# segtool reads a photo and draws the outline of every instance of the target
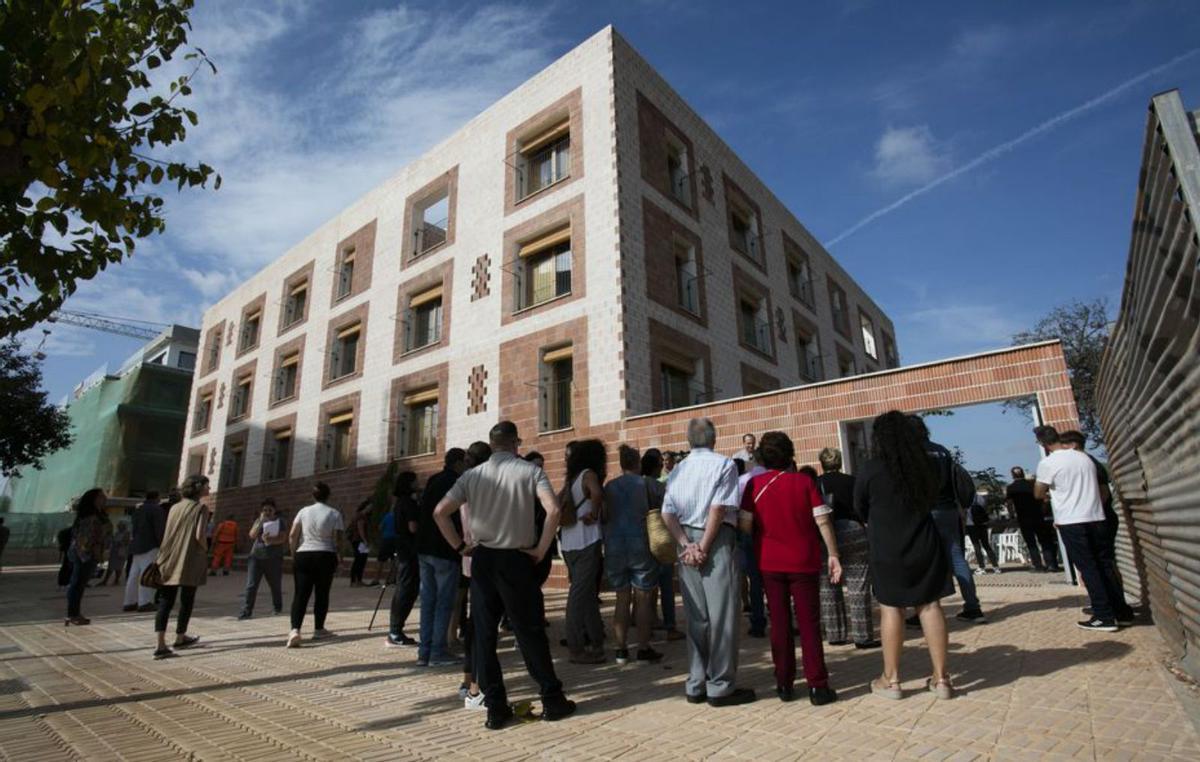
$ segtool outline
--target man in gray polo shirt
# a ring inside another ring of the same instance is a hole
[[[705,417],[689,421],[687,438],[692,451],[671,473],[667,484],[662,513],[665,524],[680,547],[680,575],[687,618],[687,639],[690,667],[685,696],[690,703],[708,702],[712,706],[726,706],[753,702],[756,697],[753,690],[735,687],[738,658],[738,622],[740,615],[739,577],[734,557],[735,531],[738,512],[738,475],[733,461],[712,451],[717,436],[712,422]]]
[[[499,730],[513,718],[497,654],[498,625],[506,612],[530,675],[539,685],[545,721],[563,719],[575,711],[575,703],[565,698],[552,661],[544,622],[544,600],[534,566],[547,554],[560,520],[560,507],[543,469],[515,455],[520,442],[515,424],[503,420],[491,429],[489,436],[493,453],[489,461],[464,473],[437,506],[433,516],[446,541],[461,554],[472,556],[470,601],[475,634],[474,647],[475,670],[488,712],[485,727]],[[476,545],[467,546],[451,519],[464,503],[469,504],[469,528]],[[534,521],[535,497],[541,502],[547,515],[539,538]]]

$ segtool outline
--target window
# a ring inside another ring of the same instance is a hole
[[[263,481],[273,481],[287,478],[293,439],[293,430],[290,427],[268,431],[268,439],[263,456]]]
[[[330,380],[342,378],[353,374],[357,371],[358,353],[361,329],[361,323],[356,323],[340,330],[335,337],[330,353]]]
[[[667,172],[670,185],[670,193],[677,201],[690,208],[692,204],[688,154],[685,145],[669,132],[666,135],[666,150]]]
[[[823,364],[820,352],[819,342],[815,334],[808,334],[797,328],[796,332],[797,349],[799,368],[799,374],[802,380],[809,382],[815,382],[823,380]]]
[[[221,471],[220,488],[231,488],[241,486],[245,455],[245,447],[243,443],[227,445]]]
[[[293,398],[296,394],[299,365],[299,352],[293,352],[282,359],[276,374],[273,401],[279,401]]]
[[[259,342],[262,312],[260,308],[245,316],[243,321],[238,350],[240,352],[244,352],[257,346]]]
[[[525,309],[571,293],[572,281],[571,228],[568,226],[522,245],[518,251],[517,309]]]
[[[883,339],[885,364],[887,368],[895,368],[900,366],[895,340],[889,335],[884,332]]]
[[[304,280],[290,288],[284,304],[284,327],[290,327],[304,320],[306,316],[306,312],[308,292],[308,281]]]
[[[838,369],[839,377],[849,377],[857,374],[856,363],[853,354],[844,351],[839,349],[837,354],[838,358]]]
[[[190,453],[188,457],[186,472],[185,476],[188,476],[203,473],[204,455],[203,451]]]
[[[771,354],[770,322],[765,299],[744,295],[739,298],[739,318],[741,337],[743,343],[765,354]]]
[[[191,371],[194,370],[197,356],[196,353],[192,352],[181,351],[178,356],[177,367],[183,370]]]
[[[543,351],[540,364],[540,431],[550,431],[569,429],[572,425],[573,346],[569,345]]]
[[[860,309],[860,325],[865,352],[868,357],[874,360],[878,360],[874,324],[870,317]]]
[[[690,312],[699,315],[700,309],[698,270],[694,246],[676,238],[673,245],[674,251],[674,259],[677,288],[677,296],[679,305]]]
[[[326,469],[331,470],[349,467],[352,463],[352,455],[354,412],[348,411],[330,416],[328,423],[328,429],[326,437]]]
[[[336,298],[340,300],[348,297],[352,293],[355,261],[355,250],[351,248],[343,251],[340,262],[337,269],[337,285]]]
[[[443,285],[438,286],[412,296],[409,302],[409,308],[405,317],[405,351],[410,351],[438,343],[441,338],[442,323]]]
[[[413,231],[414,237],[414,255],[420,255],[441,245],[448,240],[448,231],[450,210],[449,205],[449,188],[445,188],[414,207]]]
[[[248,373],[239,377],[236,382],[230,405],[230,419],[233,420],[246,416],[249,410],[251,396],[252,374]]]
[[[703,386],[703,360],[684,361],[680,359],[661,363],[660,376],[662,409],[672,409],[701,403],[708,397]]]
[[[222,326],[214,329],[210,332],[207,353],[206,364],[207,372],[210,372],[218,368],[219,364],[223,330]]]
[[[436,452],[439,408],[438,403],[438,388],[434,386],[407,393],[403,398],[398,440],[401,456],[407,457],[432,453]]]
[[[806,305],[811,309],[814,303],[813,296],[811,271],[808,257],[795,253],[789,252],[787,265],[788,285],[791,296]]]
[[[193,432],[199,432],[208,430],[210,423],[212,409],[213,395],[213,391],[209,391],[202,394],[197,404],[193,421]]]
[[[731,199],[729,203],[730,208],[729,220],[731,244],[737,250],[757,263],[762,263],[761,241],[757,215],[749,208]]]
[[[849,310],[846,295],[843,289],[830,280],[828,287],[832,317],[834,326],[837,331],[847,338],[851,338]]]
[[[517,158],[517,201],[525,198],[570,176],[570,143],[569,120],[564,120],[549,129],[521,143]]]

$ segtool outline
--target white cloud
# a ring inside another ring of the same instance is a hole
[[[967,62],[978,62],[999,55],[1021,43],[1021,39],[1012,28],[1002,25],[994,24],[984,27],[962,30],[954,39],[950,46],[951,52],[958,63]]]
[[[906,363],[928,361],[962,354],[1011,346],[1014,334],[1027,327],[1021,318],[1003,305],[986,303],[953,303],[944,305],[924,307],[900,316],[897,320],[897,334],[905,338],[901,347]]]
[[[936,142],[927,124],[902,128],[888,127],[880,137],[875,147],[875,163],[871,174],[885,186],[911,185],[927,182],[946,171],[950,165],[950,158]]]
[[[215,301],[236,286],[241,280],[236,274],[218,271],[207,271],[203,272],[193,269],[187,268],[180,271],[184,278],[196,288],[206,299]]]

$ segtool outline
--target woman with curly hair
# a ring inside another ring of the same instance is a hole
[[[107,497],[102,489],[96,488],[86,491],[74,504],[76,516],[71,528],[71,538],[67,553],[71,566],[67,595],[67,615],[64,625],[90,625],[90,619],[82,616],[81,609],[83,595],[111,538],[112,528],[105,511]]]
[[[904,636],[904,608],[915,607],[930,653],[932,672],[926,687],[940,698],[952,698],[953,688],[946,670],[947,637],[944,616],[939,599],[953,592],[947,556],[930,513],[940,483],[920,436],[903,413],[892,411],[875,418],[872,428],[872,456],[857,475],[854,496],[856,510],[868,526],[870,574],[880,606],[884,664],[883,675],[870,683],[872,692],[888,699],[902,698],[899,666]]]
[[[597,586],[602,567],[601,543],[604,502],[603,484],[606,471],[607,455],[604,444],[598,438],[571,442],[567,449],[566,480],[559,501],[564,507],[559,547],[568,570],[570,584],[566,612],[566,637],[571,663],[592,664],[604,662],[602,621],[599,609]]]

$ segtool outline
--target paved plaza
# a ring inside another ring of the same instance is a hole
[[[1200,740],[1187,712],[1190,688],[1173,686],[1163,643],[1152,625],[1142,624],[1115,634],[1087,633],[1074,628],[1082,598],[1075,590],[1047,578],[1016,571],[983,580],[980,593],[992,623],[973,627],[951,621],[952,670],[963,695],[944,703],[920,691],[928,666],[916,634],[907,643],[904,680],[909,696],[897,703],[870,696],[866,684],[880,669],[880,654],[839,647],[826,652],[840,702],[821,708],[775,700],[767,640],[743,639],[741,682],[760,691],[757,704],[718,709],[683,701],[684,642],[659,643],[668,657],[658,666],[569,666],[564,649],[554,646],[559,673],[580,711],[566,722],[517,724],[496,733],[483,729],[483,713],[466,712],[457,696],[458,669],[417,668],[415,649],[384,649],[383,630],[366,631],[378,591],[348,588],[344,575],[335,582],[330,627],[340,634],[336,640],[285,650],[286,617],[268,616],[236,622],[241,575],[213,579],[200,590],[192,632],[203,636],[204,647],[163,662],[152,661],[152,614],[121,614],[118,588],[92,588],[83,602],[91,627],[62,626],[63,595],[56,592],[50,569],[7,569],[0,576],[0,758],[7,760],[121,760],[414,759],[753,759],[1200,759]],[[508,637],[501,652],[513,700],[536,697]],[[553,643],[562,635],[564,593],[547,594]]]

